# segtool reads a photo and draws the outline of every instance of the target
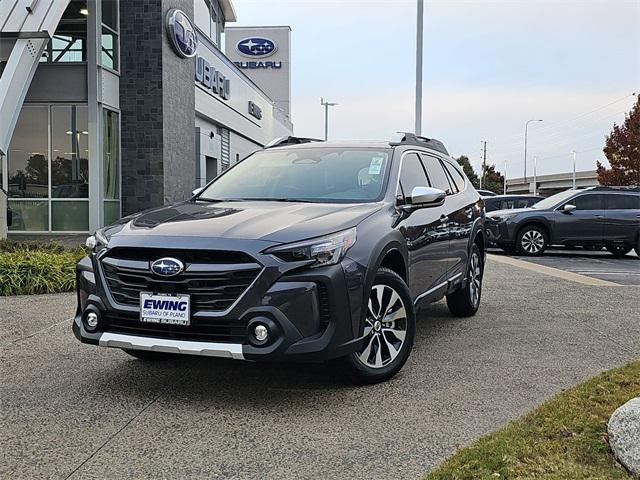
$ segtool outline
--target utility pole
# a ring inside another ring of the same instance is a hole
[[[577,152],[574,150],[572,150],[573,164],[572,184],[572,189],[575,190],[576,188],[576,160]]]
[[[423,54],[423,15],[424,5],[423,0],[417,0],[417,22],[416,45],[416,60],[415,111],[415,134],[419,136],[421,135],[422,125],[422,76]]]
[[[328,125],[329,107],[335,106],[339,104],[335,103],[334,103],[326,101],[321,97],[321,105],[325,107],[325,127],[324,140],[327,141],[328,139]]]
[[[480,189],[482,189],[482,185],[485,183],[484,181],[486,169],[486,146],[487,142],[485,139],[483,142],[482,140],[483,146],[483,153],[482,172],[480,178]]]

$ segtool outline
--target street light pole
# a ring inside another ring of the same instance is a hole
[[[504,187],[503,194],[506,195],[507,193],[507,160],[505,160],[504,165],[504,176],[503,174],[504,182]]]
[[[535,196],[537,193],[537,156],[534,156],[534,165],[533,184],[533,195]]]
[[[329,107],[339,105],[336,103],[329,102],[325,101],[321,96],[321,105],[325,107],[325,127],[324,140],[327,141],[328,139],[328,125]]]
[[[421,135],[422,125],[422,75],[423,53],[423,0],[417,0],[417,22],[416,45],[416,69],[415,102],[415,134],[419,136]]]
[[[573,169],[572,180],[572,189],[576,190],[576,160],[577,152],[574,150],[572,150]]]
[[[534,122],[541,122],[544,120],[538,119],[531,119],[526,122],[525,125],[524,149],[524,181],[526,184],[527,178],[527,149],[528,129],[529,123]]]

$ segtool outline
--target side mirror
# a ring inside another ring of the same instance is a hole
[[[192,191],[192,196],[195,196],[202,192],[204,189],[204,187],[200,187],[195,189]]]
[[[571,204],[565,204],[563,207],[563,212],[565,213],[569,213],[575,210],[576,208],[576,206]]]
[[[446,196],[446,192],[442,190],[430,187],[424,187],[418,186],[413,189],[410,196],[407,200],[410,205],[414,207],[429,207],[442,205],[444,203]]]

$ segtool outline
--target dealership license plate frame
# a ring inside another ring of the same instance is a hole
[[[140,291],[140,310],[139,319],[142,323],[151,324],[166,325],[187,327],[191,325],[191,296],[188,294],[181,294],[159,293]],[[172,318],[168,313],[172,311],[165,308],[161,309],[145,309],[144,304],[145,300],[154,300],[178,302],[186,301],[186,311],[183,312],[182,318]],[[150,310],[154,312],[149,316]]]

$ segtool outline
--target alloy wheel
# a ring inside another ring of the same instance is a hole
[[[528,253],[534,254],[540,252],[544,246],[545,240],[543,235],[540,231],[536,230],[527,230],[522,236],[521,241],[521,245],[524,250]]]
[[[366,366],[372,368],[381,368],[390,364],[399,354],[404,344],[407,332],[407,313],[403,302],[399,294],[391,286],[379,284],[373,286],[369,297],[364,332],[364,347],[361,352],[356,354],[359,361]]]
[[[472,255],[470,263],[469,280],[469,285],[470,299],[473,306],[477,307],[480,297],[482,275],[479,256],[475,251]]]

